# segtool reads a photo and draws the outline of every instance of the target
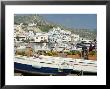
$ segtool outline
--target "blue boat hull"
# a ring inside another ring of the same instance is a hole
[[[62,75],[69,75],[67,74],[72,73],[70,72],[74,70],[70,69],[62,69],[54,68],[46,67],[36,68],[31,65],[23,64],[14,62],[14,69],[25,71],[34,73],[38,73],[49,74]]]

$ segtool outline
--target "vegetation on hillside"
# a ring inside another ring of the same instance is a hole
[[[59,26],[61,28],[65,30],[68,30],[72,32],[73,33],[77,34],[81,37],[91,39],[91,40],[96,39],[97,31],[96,29],[91,29],[93,30],[89,29],[85,29],[81,28],[81,29],[68,28],[59,24],[55,24],[51,22],[49,22],[44,19],[43,18],[43,17],[37,14],[38,15],[34,14],[27,14],[29,15],[25,14],[20,15],[22,14],[15,14],[14,17],[14,24],[18,24],[22,23],[27,26],[29,23],[37,23],[37,25],[41,31],[46,32],[48,32],[51,28]]]

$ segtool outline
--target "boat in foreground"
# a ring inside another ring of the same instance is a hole
[[[93,60],[76,59],[70,58],[57,57],[47,56],[41,55],[38,57],[30,57],[18,55],[16,55],[14,61],[14,69],[16,70],[23,71],[29,73],[39,74],[44,75],[66,75],[76,72],[76,71],[83,72],[83,74],[86,73],[93,73],[97,74],[97,62]]]

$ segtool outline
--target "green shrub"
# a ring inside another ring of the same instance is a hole
[[[58,55],[58,53],[54,51],[53,53],[52,51],[52,55]]]
[[[91,56],[96,55],[96,51],[91,51],[90,50],[89,55],[93,55]]]
[[[73,55],[80,54],[78,55],[82,54],[78,51],[73,50],[73,51],[68,52],[64,52],[68,54],[66,55]]]
[[[81,54],[80,51],[75,51],[77,52],[75,53],[80,55]]]
[[[67,52],[67,55],[72,55],[72,53],[71,52]]]
[[[66,54],[69,52],[64,52]]]
[[[70,51],[72,55],[76,55],[76,51]]]
[[[48,52],[46,53],[48,56],[52,56],[53,55],[52,52]]]

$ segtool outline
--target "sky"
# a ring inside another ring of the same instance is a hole
[[[97,15],[95,14],[38,14],[40,15],[45,19],[50,22],[60,24],[69,28],[74,28],[78,29],[76,28],[81,29],[79,28],[84,29],[82,28],[87,29],[96,29],[97,27]]]

